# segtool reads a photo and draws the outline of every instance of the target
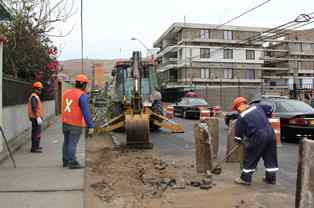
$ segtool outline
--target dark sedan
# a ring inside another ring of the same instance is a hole
[[[275,105],[274,113],[274,117],[279,117],[281,124],[281,131],[282,139],[287,139],[300,138],[307,137],[314,140],[314,109],[310,106],[302,101],[294,100],[274,100],[273,102]]]
[[[251,105],[255,103],[261,103],[273,106],[273,113],[272,117],[280,118],[281,126],[281,139],[298,139],[302,138],[307,137],[314,140],[314,109],[309,105],[301,101],[289,99],[279,98],[262,98],[260,99],[256,99],[250,102]],[[229,124],[230,120],[236,119],[238,113],[234,112],[229,112],[225,118],[225,122]]]
[[[208,103],[203,98],[195,97],[183,97],[182,100],[174,105],[174,115],[176,116],[180,116],[184,118],[194,118],[199,119],[200,115],[200,110],[203,109],[207,109],[208,111]]]

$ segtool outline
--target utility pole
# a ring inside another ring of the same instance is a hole
[[[81,18],[81,72],[84,73],[84,51],[83,36],[83,0],[81,0],[81,16],[80,14]]]
[[[297,79],[298,75],[298,67],[299,63],[297,59],[295,59],[295,65],[293,73],[293,95],[294,99],[297,99],[297,87],[298,89],[297,85],[298,77]]]
[[[187,56],[186,51],[187,49],[186,44],[186,40],[184,40],[184,57],[185,55],[184,60],[184,69],[185,79],[184,83],[187,84],[187,68],[186,64],[187,66],[186,60]],[[186,16],[184,16],[184,27],[183,31],[182,29],[183,33],[182,35],[184,36],[184,32],[186,21]]]
[[[193,75],[192,60],[192,48],[190,48],[190,77],[191,75],[190,83],[190,87],[192,90],[193,84]]]

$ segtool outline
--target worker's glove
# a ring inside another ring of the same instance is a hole
[[[38,125],[41,125],[42,123],[42,119],[39,117],[37,117],[36,120]]]
[[[234,140],[236,143],[241,144],[242,142],[242,138],[240,137],[235,137]]]
[[[88,135],[92,135],[94,132],[94,128],[88,128]]]

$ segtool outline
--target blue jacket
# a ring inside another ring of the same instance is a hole
[[[253,105],[239,115],[237,121],[236,120],[235,133],[235,140],[239,142],[245,137],[250,138],[255,137],[263,131],[263,135],[267,135],[267,137],[272,137],[273,135],[273,130],[269,121],[262,107],[258,105]]]
[[[94,128],[93,122],[90,114],[89,107],[89,100],[88,95],[84,93],[84,94],[81,95],[79,99],[79,104],[85,121],[87,125],[87,128]]]

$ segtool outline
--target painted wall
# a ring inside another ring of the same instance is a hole
[[[31,128],[31,123],[28,118],[27,113],[27,105],[23,104],[25,105],[20,105],[5,107],[3,109],[3,128],[6,136],[9,141],[21,135],[26,131]],[[55,101],[53,100],[51,101],[47,101],[43,102],[44,110],[44,120],[49,118],[55,115]],[[3,149],[3,145],[0,145],[0,153]],[[29,137],[30,139],[30,134]]]

